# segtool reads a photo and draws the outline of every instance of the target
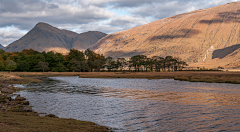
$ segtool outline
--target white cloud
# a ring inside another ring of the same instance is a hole
[[[4,47],[5,46],[9,43],[12,42],[26,34],[27,31],[23,31],[15,27],[8,27],[4,28],[0,28],[0,45],[1,43]]]

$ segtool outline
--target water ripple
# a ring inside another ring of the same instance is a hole
[[[30,101],[30,105],[34,105],[33,109],[39,112],[58,115],[57,116],[65,118],[72,118],[80,120],[91,121],[101,125],[103,125],[115,128],[120,131],[240,131],[240,93],[239,84],[198,83],[177,81],[169,79],[158,80],[138,79],[92,79],[73,77],[55,77],[47,79],[41,83],[32,83],[21,87],[27,89],[19,93]]]

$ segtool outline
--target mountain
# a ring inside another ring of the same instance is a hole
[[[4,47],[4,45],[3,47],[0,43],[0,49],[3,49]]]
[[[198,66],[210,68],[215,68],[219,66],[231,68],[236,67],[240,67],[240,2],[236,2],[211,8],[194,11],[166,18],[147,24],[123,31],[107,35],[90,48],[91,49],[98,53],[104,54],[106,56],[111,56],[115,58],[120,57],[129,57],[140,54],[148,56],[160,56],[164,57],[169,55],[180,58],[185,61],[187,61],[190,66],[198,67]]]
[[[98,40],[107,35],[107,34],[95,31],[91,31],[84,33],[78,34],[74,32],[66,30],[61,30],[46,23],[38,23],[36,26],[20,39],[12,43],[4,49],[8,52],[21,51],[24,49],[29,49],[31,48],[38,51],[56,51],[62,53],[68,52],[70,50],[68,49],[76,48],[74,49],[84,50],[96,43]]]
[[[84,50],[88,48],[94,44],[98,42],[98,40],[99,40],[107,35],[107,34],[101,32],[95,31],[88,31],[90,32],[83,33],[78,35],[75,40],[73,44],[72,43],[72,48],[80,50]]]

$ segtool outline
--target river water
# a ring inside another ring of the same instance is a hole
[[[34,110],[40,113],[53,114],[62,118],[71,118],[79,120],[90,121],[95,123],[113,128],[116,131],[240,131],[240,84],[205,83],[193,82],[177,81],[170,79],[97,79],[89,78],[67,77],[52,77],[47,79],[40,83],[32,83],[22,86],[27,89],[20,92],[21,96],[26,97],[29,101]]]

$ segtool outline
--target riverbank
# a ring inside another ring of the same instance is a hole
[[[37,112],[34,112],[28,102],[24,97],[17,96],[14,100],[10,97],[12,94],[21,89],[15,89],[11,84],[22,84],[32,82],[40,82],[41,78],[51,76],[51,74],[45,73],[13,73],[1,72],[0,75],[0,127],[0,131],[24,131],[28,132],[37,131],[109,131],[108,127],[100,126],[91,122],[80,121],[72,119],[64,119],[56,117],[53,115],[47,115],[44,117],[40,117]],[[52,76],[59,76],[57,73]],[[73,75],[75,74],[70,74]]]
[[[219,71],[177,71],[175,72],[43,72],[45,73],[39,72],[13,72],[9,74],[9,73],[4,72],[0,73],[0,76],[5,76],[3,75],[22,77],[22,81],[17,80],[19,81],[17,82],[25,83],[31,81],[42,81],[38,79],[49,77],[58,76],[78,76],[81,78],[140,78],[145,79],[143,78],[150,79],[172,79],[184,81],[197,82],[218,83],[227,83],[240,84],[240,72]]]
[[[157,79],[171,79],[184,81],[197,82],[217,83],[227,83],[240,84],[240,72],[232,72],[214,71],[179,71],[175,72],[129,72],[123,73],[119,72],[113,73],[115,72],[108,72],[88,73],[79,73],[79,77],[84,78],[138,78]]]

